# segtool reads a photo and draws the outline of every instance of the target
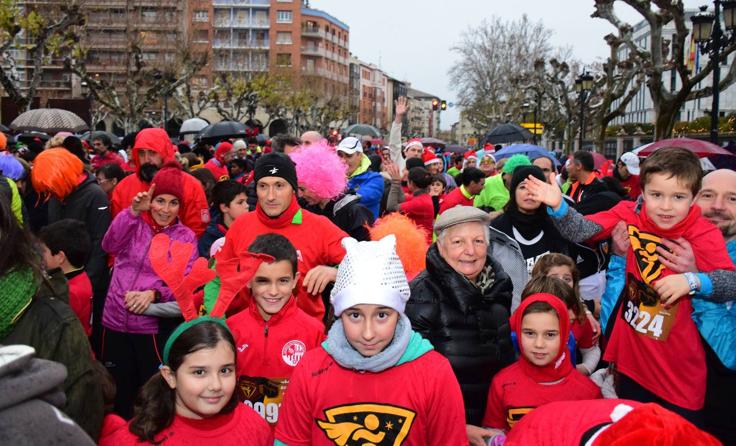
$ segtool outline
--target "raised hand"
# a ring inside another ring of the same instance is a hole
[[[140,213],[150,210],[150,206],[153,195],[155,188],[155,184],[151,184],[151,186],[147,192],[140,192],[135,195],[132,201],[131,209],[132,213],[136,216],[140,215]]]
[[[400,122],[402,117],[407,113],[409,108],[408,103],[408,99],[404,96],[400,96],[395,102],[395,121]]]
[[[386,160],[383,165],[386,172],[390,176],[392,180],[397,181],[401,181],[401,174],[398,166],[390,160]]]
[[[531,193],[533,198],[552,208],[552,209],[556,211],[562,203],[562,193],[558,186],[543,181],[531,175],[529,175],[525,182],[527,191]]]

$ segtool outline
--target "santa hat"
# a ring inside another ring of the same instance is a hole
[[[339,266],[334,287],[331,293],[330,298],[336,316],[340,316],[344,310],[360,304],[369,304],[389,307],[403,314],[410,292],[406,276],[400,260],[396,252],[396,239],[394,235],[389,235],[380,240],[360,242],[352,238],[346,238],[342,241],[346,254]]]
[[[152,184],[155,184],[155,187],[152,199],[163,194],[169,194],[174,196],[181,201],[183,200],[183,173],[178,163],[171,161],[165,164],[153,177]]]
[[[422,158],[425,166],[428,166],[435,163],[440,163],[441,161],[433,151],[429,150],[425,150],[422,155]]]
[[[417,146],[420,150],[420,151],[424,151],[424,147],[420,140],[415,138],[408,141],[404,149],[405,153],[409,148]]]
[[[463,155],[463,156],[465,159],[466,160],[473,159],[477,160],[477,156],[476,152],[472,150],[467,150]]]
[[[702,431],[679,415],[653,403],[649,403],[640,406],[628,412],[624,412],[623,417],[617,420],[612,413],[613,424],[601,433],[599,437],[593,442],[594,446],[652,445],[688,445],[713,446],[722,444],[709,434]]]
[[[233,146],[230,142],[226,141],[222,141],[224,142],[219,143],[215,152],[215,157],[218,161],[223,162],[224,158],[224,156],[228,153],[233,150]]]

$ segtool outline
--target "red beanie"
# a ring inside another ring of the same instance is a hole
[[[471,150],[467,150],[463,155],[465,159],[477,159],[477,155],[475,151]]]
[[[425,166],[429,166],[431,164],[440,162],[440,160],[436,155],[435,153],[430,150],[425,150],[422,155],[422,158]]]
[[[161,194],[169,194],[178,198],[180,202],[183,201],[183,173],[177,162],[167,162],[155,175],[152,181],[155,187],[152,199]]]
[[[228,153],[233,149],[233,145],[229,142],[227,141],[223,141],[218,145],[216,150],[215,153],[215,157],[218,161],[223,162],[224,156]]]

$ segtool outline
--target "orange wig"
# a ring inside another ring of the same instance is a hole
[[[50,195],[57,199],[62,200],[68,196],[79,184],[80,175],[83,173],[83,164],[81,160],[69,151],[63,148],[53,148],[42,151],[35,159],[31,173],[32,183],[36,191],[40,194],[45,194]]]
[[[408,280],[412,279],[423,270],[425,269],[426,257],[428,246],[426,231],[419,227],[408,217],[399,213],[390,213],[377,220],[372,228],[368,228],[372,240],[379,240],[389,234],[394,234],[396,238],[396,250],[404,268]]]

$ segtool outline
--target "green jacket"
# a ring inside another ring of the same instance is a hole
[[[496,211],[502,210],[505,205],[509,200],[509,192],[503,181],[502,174],[499,174],[486,178],[483,190],[481,192],[474,200],[474,207],[483,208],[491,208]]]
[[[93,357],[90,345],[80,322],[75,314],[68,305],[68,288],[63,274],[60,270],[50,278],[43,280],[32,302],[14,325],[13,329],[0,343],[8,345],[23,344],[33,347],[36,351],[36,357],[59,362],[67,368],[67,376],[64,382],[64,390],[67,401],[62,410],[68,415],[94,439],[99,438],[104,412],[104,405],[101,384],[93,369]]]

